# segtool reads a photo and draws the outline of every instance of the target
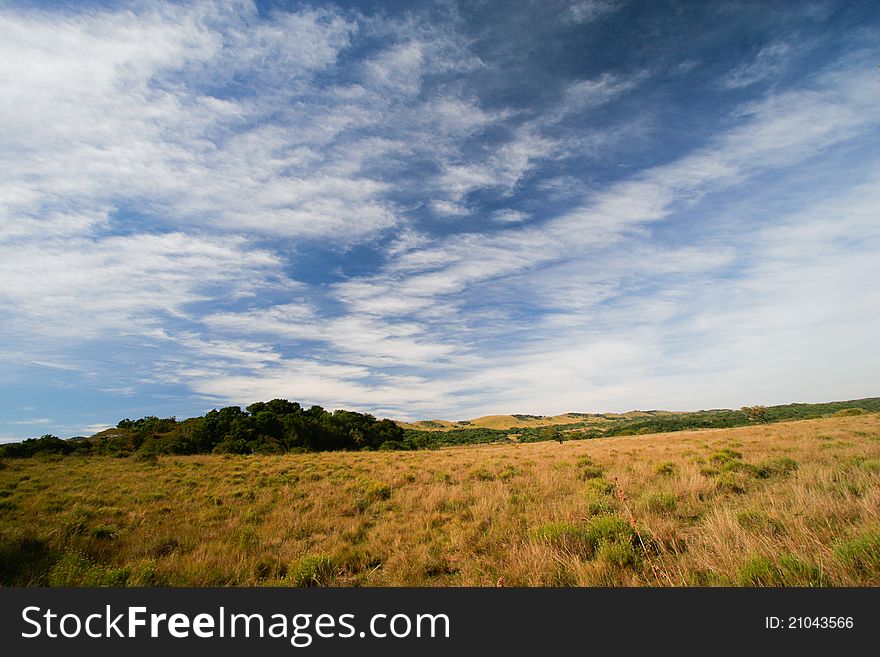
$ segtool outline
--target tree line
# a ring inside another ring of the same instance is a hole
[[[625,416],[598,414],[570,414],[582,421],[548,427],[525,427],[513,429],[467,428],[444,431],[405,430],[390,419],[377,420],[373,415],[344,410],[328,411],[319,406],[303,407],[298,403],[281,399],[251,404],[244,409],[234,406],[211,410],[203,416],[182,420],[149,416],[135,420],[123,419],[115,427],[92,436],[64,440],[51,434],[0,446],[0,457],[16,458],[40,455],[95,454],[122,456],[137,454],[268,454],[344,450],[407,450],[480,443],[508,442],[512,435],[521,443],[555,440],[559,441],[713,428],[723,428],[827,416],[880,412],[880,397],[855,400],[814,404],[744,407],[739,410],[722,409],[670,414],[646,410],[647,416]]]
[[[405,439],[403,430],[393,421],[386,419],[377,420],[373,415],[344,410],[328,411],[319,406],[302,407],[299,403],[281,399],[275,399],[268,402],[257,402],[244,408],[233,406],[212,410],[202,416],[179,421],[174,417],[164,418],[148,416],[135,420],[123,419],[115,427],[90,437],[65,440],[49,435],[0,446],[0,457],[24,457],[42,454],[105,454],[123,456],[133,454],[193,454],[226,453],[234,454],[302,452],[344,450],[411,449],[422,446],[421,441]]]

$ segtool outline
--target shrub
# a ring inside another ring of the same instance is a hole
[[[756,467],[756,476],[759,478],[768,478],[776,476],[786,476],[800,468],[798,462],[789,457],[780,457],[763,462]]]
[[[516,466],[512,465],[507,465],[499,472],[498,477],[503,481],[508,481],[520,474],[520,470]]]
[[[613,493],[614,489],[612,484],[603,478],[591,478],[586,481],[586,491],[592,495],[609,495]]]
[[[92,536],[99,539],[103,539],[107,540],[114,539],[118,536],[119,528],[115,525],[102,525],[94,528],[92,531]]]
[[[670,461],[665,461],[658,463],[655,467],[655,473],[662,476],[669,476],[673,475],[677,472],[677,468],[676,464]]]
[[[607,515],[613,515],[617,510],[617,506],[614,499],[608,496],[602,496],[594,498],[588,500],[586,504],[586,512],[589,517]]]
[[[450,485],[454,482],[453,477],[449,473],[445,472],[437,472],[434,476],[434,482]]]
[[[856,407],[852,408],[844,409],[838,411],[833,414],[839,417],[854,416],[861,415],[865,413],[864,409]]]
[[[390,498],[393,489],[388,485],[377,481],[367,480],[360,482],[360,493],[355,501],[354,506],[357,511],[362,513],[375,502],[386,500]]]
[[[587,526],[587,538],[594,547],[604,543],[622,542],[623,543],[635,543],[637,538],[633,529],[627,520],[616,516],[609,516],[598,516],[590,520]]]
[[[364,482],[363,489],[363,496],[371,501],[377,501],[386,500],[390,498],[392,491],[391,486],[377,481]]]
[[[557,548],[573,554],[578,554],[590,558],[593,554],[593,546],[589,539],[586,528],[582,525],[568,522],[558,521],[545,524],[532,530],[532,537],[539,541],[548,543]]]
[[[533,537],[570,553],[579,555],[589,559],[598,557],[618,567],[633,567],[638,564],[639,555],[636,549],[637,543],[637,536],[628,522],[621,517],[610,515],[602,515],[591,518],[585,525],[566,522],[552,522],[537,528],[532,533]]]
[[[754,406],[745,406],[741,408],[742,411],[750,421],[763,423],[767,421],[767,408],[760,405]]]
[[[67,552],[54,565],[49,574],[48,582],[50,586],[59,587],[88,586],[96,587],[125,586],[129,577],[130,569],[126,567],[114,567],[101,565],[91,562],[82,552]]]
[[[635,568],[639,563],[639,554],[632,543],[615,542],[607,542],[600,545],[598,553],[599,558],[615,566],[623,568]]]
[[[289,566],[287,570],[287,579],[292,586],[300,587],[317,586],[326,586],[334,575],[334,565],[331,558],[323,555],[305,555]]]
[[[776,562],[762,556],[753,557],[740,569],[737,579],[738,585],[753,587],[811,586],[826,586],[827,582],[821,568],[812,564],[805,563],[795,556],[788,553],[783,553]]]
[[[717,451],[711,455],[710,460],[717,465],[722,465],[734,459],[742,459],[742,453],[733,449],[728,447]]]
[[[586,455],[578,460],[576,467],[578,471],[578,477],[582,480],[598,479],[603,477],[604,473],[604,469],[599,465],[593,462],[591,458]]]
[[[720,472],[727,472],[731,473],[735,472],[739,472],[751,477],[760,478],[761,474],[757,466],[737,460],[731,460],[724,463],[720,468]]]
[[[469,473],[469,478],[476,481],[493,481],[495,478],[495,474],[488,470],[487,468],[481,466],[476,468]]]
[[[740,494],[746,492],[746,486],[745,481],[741,473],[727,471],[721,473],[716,477],[715,482],[716,487],[719,491]]]
[[[677,499],[675,495],[667,492],[661,492],[646,495],[643,500],[644,505],[646,509],[652,512],[660,514],[671,514],[676,510],[677,504]]]

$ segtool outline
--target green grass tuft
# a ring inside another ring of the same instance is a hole
[[[740,569],[737,581],[741,586],[758,587],[813,586],[827,586],[828,582],[821,567],[803,561],[790,553],[784,553],[775,561],[763,556],[756,556],[752,558]]]
[[[293,587],[327,586],[335,574],[335,568],[331,558],[324,555],[305,555],[289,566],[287,570],[286,580]]]

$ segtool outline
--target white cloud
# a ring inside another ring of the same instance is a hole
[[[113,428],[117,425],[113,424],[107,423],[94,423],[80,428],[77,432],[78,436],[79,435],[89,436],[102,431]]]
[[[388,93],[410,95],[416,94],[419,90],[422,73],[423,51],[421,44],[416,41],[412,41],[397,45],[383,52],[377,57],[365,63],[368,80],[373,88]]]
[[[518,223],[524,221],[530,217],[527,213],[517,210],[508,208],[496,211],[492,214],[492,218],[496,221],[503,223]]]
[[[50,424],[54,422],[54,420],[47,418],[31,418],[33,419],[17,420],[19,421],[10,422],[10,424],[17,425],[43,425]]]
[[[272,286],[272,280],[282,280],[279,260],[271,252],[250,247],[244,238],[232,236],[210,238],[179,233],[160,235],[119,236],[93,240],[85,238],[53,239],[19,242],[11,241],[0,244],[0,277],[4,282],[0,292],[1,326],[8,335],[16,335],[23,339],[38,336],[90,338],[106,335],[110,332],[136,334],[160,324],[163,316],[185,316],[188,304],[217,297],[232,298],[250,295],[259,287]]]
[[[577,23],[586,23],[594,21],[601,17],[618,9],[621,3],[611,0],[579,0],[569,6],[568,10],[570,19]]]
[[[728,89],[740,89],[779,75],[785,68],[787,64],[796,54],[796,49],[786,43],[779,43],[760,49],[753,61],[739,66],[734,69],[719,82],[722,87]]]
[[[431,202],[431,209],[438,215],[446,217],[456,217],[465,216],[471,213],[471,212],[466,205],[443,200],[436,200]]]
[[[598,107],[607,103],[626,92],[635,88],[648,77],[648,73],[644,71],[626,76],[605,72],[596,79],[583,80],[570,84],[565,90],[558,110],[543,116],[542,121],[547,122],[560,119],[567,115]]]
[[[459,206],[461,201],[473,191],[483,189],[495,189],[506,195],[512,193],[518,182],[541,160],[549,157],[560,148],[559,144],[553,140],[541,136],[536,129],[527,126],[516,131],[513,137],[489,154],[483,161],[465,164],[449,163],[445,164],[442,174],[437,181],[438,189],[447,193],[452,207]]]
[[[113,394],[130,395],[147,385],[178,384],[210,400],[240,403],[279,396],[403,415],[618,409],[623,398],[657,406],[772,401],[783,377],[797,378],[787,389],[819,396],[866,389],[876,362],[846,355],[846,348],[868,351],[878,323],[876,294],[858,282],[876,280],[876,178],[811,208],[787,198],[771,209],[742,199],[743,216],[724,227],[712,200],[766,177],[782,177],[833,150],[876,133],[880,92],[863,52],[811,76],[803,88],[771,93],[719,118],[723,129],[691,153],[601,185],[564,166],[572,158],[606,157],[613,144],[645,134],[639,116],[592,127],[597,111],[652,80],[650,71],[606,73],[568,83],[540,115],[481,102],[466,74],[488,70],[457,27],[455,9],[442,7],[445,29],[409,15],[399,20],[303,7],[262,18],[249,2],[78,13],[0,10],[0,168],[0,329],[4,364],[38,365],[61,377],[83,372]],[[787,42],[768,47],[722,82],[739,90],[780,75],[798,49]],[[72,347],[83,344],[133,350],[143,359],[129,378],[102,375],[111,366]],[[301,259],[346,258],[361,247],[372,255],[313,282],[296,282]],[[618,2],[575,2],[564,11],[570,21],[589,22],[617,8]],[[451,216],[493,220],[485,234]],[[837,373],[821,384],[808,385],[825,367]],[[548,179],[543,186],[528,187],[538,174]],[[740,399],[743,389],[766,399]]]
[[[298,94],[311,93],[312,75],[333,63],[356,26],[331,13],[312,11],[279,14],[272,23],[258,21],[255,8],[206,5],[193,8],[178,7],[135,14],[125,12],[75,15],[62,19],[48,14],[0,14],[0,25],[7,37],[0,46],[0,83],[5,88],[0,104],[0,156],[4,163],[7,210],[25,221],[41,220],[62,207],[81,206],[87,214],[123,199],[156,214],[186,216],[190,222],[287,235],[361,235],[396,223],[393,212],[381,198],[386,186],[349,168],[335,174],[333,169],[350,162],[343,154],[318,156],[315,149],[364,119],[361,108],[337,106],[329,114],[319,109],[322,100],[313,98],[288,118],[294,123],[283,128],[264,123],[264,115],[289,107]],[[261,84],[261,96],[221,99],[204,90],[211,85],[232,84],[236,74],[247,75],[252,85]]]

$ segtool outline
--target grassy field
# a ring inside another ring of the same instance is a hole
[[[489,415],[467,420],[454,422],[445,420],[424,420],[411,423],[403,422],[397,422],[402,428],[413,429],[424,431],[448,431],[456,429],[477,428],[484,428],[500,430],[523,428],[532,428],[562,425],[581,421],[582,417],[575,414],[564,414],[553,416],[525,416],[503,415]]]
[[[486,445],[411,452],[341,452],[272,456],[50,457],[0,462],[0,583],[7,585],[174,585],[485,586],[880,585],[880,415],[873,413],[738,428],[529,444]]]
[[[490,415],[456,422],[438,419],[434,420],[423,420],[409,423],[398,421],[398,425],[406,429],[441,432],[459,429],[480,428],[499,430],[548,427],[578,423],[586,425],[592,423],[602,424],[609,419],[630,419],[677,414],[670,411],[653,411],[649,413],[641,411],[631,411],[626,413],[586,414],[578,413],[568,413],[552,416],[514,415]]]

